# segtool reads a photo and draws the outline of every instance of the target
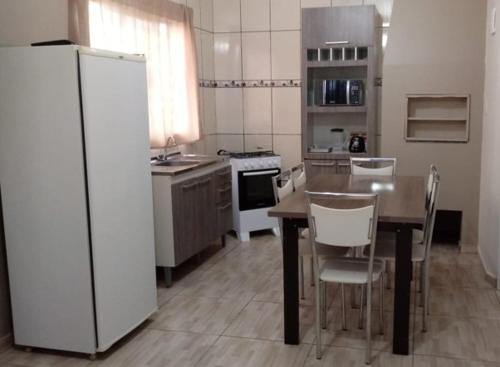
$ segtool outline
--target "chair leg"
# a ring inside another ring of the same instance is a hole
[[[327,328],[327,311],[326,313],[327,307],[326,308],[327,300],[327,291],[326,282],[322,282],[321,284],[321,288],[320,288],[322,295],[321,293],[322,302],[321,307],[322,305],[322,320],[321,318],[322,324],[322,328],[325,329]]]
[[[305,298],[305,290],[304,271],[304,257],[302,256],[301,255],[299,259],[299,263],[300,289],[300,297],[303,301]]]
[[[428,324],[429,304],[429,300],[430,288],[429,290],[430,285],[427,264],[422,263],[422,268],[426,270],[424,270],[424,274],[423,281],[424,279],[423,294],[423,326],[422,328],[423,332],[427,332],[428,328]]]
[[[310,283],[311,287],[314,287],[315,283],[315,279],[313,273],[314,275],[314,267],[313,258],[311,255],[310,260],[310,274],[311,272]]]
[[[391,275],[390,262],[387,262],[386,265],[386,271],[385,269],[386,277],[386,287],[387,289],[391,289],[392,285]]]
[[[363,315],[364,297],[364,285],[361,286],[360,297],[359,316],[359,326],[358,324],[359,329],[363,329]]]
[[[371,362],[371,310],[372,304],[371,300],[372,292],[372,283],[369,282],[366,286],[367,288],[367,308],[366,313],[367,311],[366,324],[366,332],[367,344],[365,362],[368,366]]]
[[[379,323],[380,323],[379,327],[379,331],[382,336],[384,333],[384,276],[382,273],[379,282],[379,293],[380,291],[379,300]]]
[[[315,287],[316,303],[316,357],[317,359],[321,359],[321,315],[322,314],[321,309],[321,295],[320,286]],[[321,284],[321,280],[320,282],[316,277],[317,283]]]
[[[345,294],[345,286],[342,282],[341,286],[341,290],[342,314],[342,328],[344,331],[347,330],[346,321],[346,313]]]

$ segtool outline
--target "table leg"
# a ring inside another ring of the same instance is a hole
[[[412,266],[411,262],[412,244],[412,227],[408,225],[400,225],[397,230],[396,241],[396,253],[394,310],[393,337],[393,354],[409,355],[409,330],[410,308],[410,301]]]
[[[292,219],[283,218],[283,259],[284,313],[284,334],[285,344],[297,345],[300,343],[299,332],[299,298],[298,265],[298,228]]]

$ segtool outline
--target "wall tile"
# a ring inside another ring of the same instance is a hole
[[[331,0],[332,6],[350,6],[359,5],[363,5],[363,0]]]
[[[203,107],[204,135],[215,134],[217,131],[216,106],[216,99],[215,95],[216,91],[214,88],[202,88]]]
[[[213,9],[213,0],[199,0],[201,1],[200,5],[201,11],[200,9],[201,27],[202,29],[211,32],[213,32],[213,16],[214,18]]]
[[[205,31],[201,31],[201,39],[202,57],[201,61],[202,65],[202,73],[203,79],[210,80],[215,79],[214,64],[214,35],[211,33]]]
[[[186,5],[187,0],[171,0],[175,3],[177,3],[182,5]]]
[[[301,15],[300,11],[301,7],[300,4],[300,0],[271,0],[271,30],[295,30],[300,29],[301,24],[300,23]]]
[[[258,32],[254,33],[242,33],[242,49],[243,71],[243,80],[253,80],[270,79],[271,77],[270,32]]]
[[[213,9],[214,18],[213,19],[214,32],[236,32],[241,30],[240,17],[240,0],[214,0]]]
[[[243,132],[243,113],[242,88],[216,88],[216,105],[217,127],[217,133],[242,134]]]
[[[204,141],[205,139],[205,154],[213,156],[215,156],[217,151],[217,136],[215,135],[208,135],[210,136],[205,136]]]
[[[193,9],[193,23],[194,27],[199,28],[201,27],[201,7],[200,0],[187,0],[186,4]]]
[[[271,32],[271,48],[272,70],[272,79],[300,79],[300,31],[284,31],[282,32]]]
[[[331,6],[331,0],[301,0],[301,6],[302,8],[317,7],[327,7]]]
[[[217,137],[217,150],[223,149],[232,152],[244,152],[244,139],[243,135],[230,135],[218,134]]]
[[[198,78],[202,78],[203,74],[202,73],[202,66],[203,62],[202,49],[202,40],[201,31],[195,27],[194,31],[195,35],[195,43],[197,56],[197,60]]]
[[[215,73],[215,79],[220,80],[238,80],[242,78],[241,63],[241,33],[223,33],[223,34],[214,34],[214,51]]]
[[[272,135],[244,135],[245,143],[245,151],[250,152],[266,150],[272,150]]]
[[[301,92],[300,88],[292,87],[290,88],[273,88],[272,94],[273,112],[273,134],[301,134]]]
[[[242,31],[263,31],[270,30],[270,17],[269,4],[270,0],[241,0],[241,13]]]
[[[271,88],[243,88],[243,102],[244,130],[245,134],[271,134],[272,130],[271,113]]]
[[[301,155],[301,135],[273,135],[273,150],[282,157],[282,169],[284,170],[289,169],[299,164],[302,160]]]

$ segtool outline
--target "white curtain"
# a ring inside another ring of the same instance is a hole
[[[145,54],[147,61],[150,124],[150,139],[152,148],[160,148],[166,146],[166,141],[170,136],[174,137],[177,143],[186,143],[199,140],[201,134],[198,95],[198,80],[196,62],[196,53],[191,9],[165,0],[74,0],[70,6],[70,31],[72,38],[77,38],[77,42],[81,44],[87,42],[91,47],[135,54]]]

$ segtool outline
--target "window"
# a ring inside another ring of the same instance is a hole
[[[173,136],[178,143],[188,143],[200,139],[200,133],[196,55],[192,22],[192,12],[189,8],[163,0],[74,0],[79,5],[70,6],[70,12],[78,11],[78,38],[92,47],[134,54],[145,54],[147,62],[151,146],[155,148],[165,147],[168,137]]]

